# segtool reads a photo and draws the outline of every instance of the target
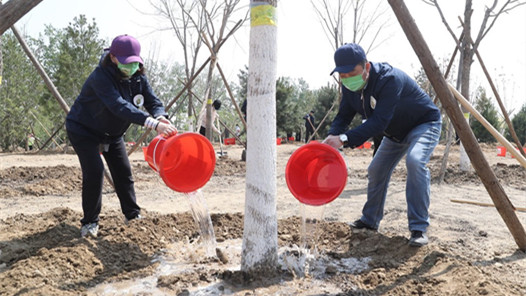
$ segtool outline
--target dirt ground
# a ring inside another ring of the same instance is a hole
[[[131,156],[139,205],[143,208],[144,219],[125,225],[117,197],[110,186],[105,185],[99,235],[96,239],[79,238],[81,213],[81,174],[76,156],[71,154],[0,153],[0,295],[526,295],[526,253],[520,251],[502,218],[494,207],[452,202],[458,200],[492,204],[491,198],[475,173],[461,173],[458,168],[458,145],[453,148],[444,182],[439,185],[436,180],[445,147],[438,146],[430,164],[432,175],[430,244],[421,248],[409,248],[405,196],[405,168],[402,162],[397,168],[391,181],[385,208],[385,215],[378,233],[367,231],[351,233],[347,223],[359,218],[366,196],[367,166],[372,156],[372,150],[347,149],[344,153],[349,175],[348,182],[341,196],[328,205],[317,207],[302,206],[288,190],[285,180],[285,167],[290,156],[300,143],[277,145],[277,202],[280,273],[261,279],[248,279],[239,272],[241,257],[245,184],[245,163],[240,160],[242,146],[222,146],[229,157],[219,158],[212,178],[200,191],[210,214],[217,243],[217,256],[206,257],[204,251],[208,247],[200,238],[199,229],[191,213],[195,203],[190,202],[191,196],[169,190],[144,160],[140,152]],[[515,207],[526,207],[526,171],[514,158],[497,156],[496,145],[484,145],[483,150],[487,159]],[[299,245],[308,238],[302,232],[303,216],[318,224],[305,224],[312,230],[310,240],[319,252],[305,259],[304,269],[294,267],[294,262],[301,262]],[[516,216],[526,226],[526,213],[517,211]]]

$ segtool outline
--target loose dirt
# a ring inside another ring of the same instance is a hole
[[[42,154],[0,154],[0,295],[526,295],[526,253],[519,250],[505,223],[495,208],[455,203],[450,200],[463,200],[492,205],[491,199],[475,172],[460,172],[458,165],[458,146],[453,147],[444,181],[439,186],[437,179],[444,147],[438,146],[429,165],[432,173],[430,244],[421,248],[409,248],[405,198],[405,168],[402,161],[393,174],[385,207],[385,215],[378,232],[351,232],[347,223],[358,218],[366,196],[367,166],[372,156],[372,150],[346,150],[344,154],[349,174],[348,183],[340,197],[315,211],[324,213],[321,220],[313,226],[319,236],[313,243],[319,252],[308,260],[307,274],[301,274],[289,264],[299,251],[304,238],[301,231],[303,213],[310,213],[311,209],[298,203],[288,189],[284,179],[287,160],[299,144],[277,145],[277,211],[281,269],[278,273],[261,278],[248,278],[240,272],[241,248],[245,191],[245,162],[240,161],[242,146],[222,146],[229,157],[218,158],[213,177],[200,191],[205,198],[217,241],[217,256],[204,257],[198,228],[192,217],[187,195],[171,191],[143,159],[141,154],[135,152],[131,157],[139,205],[143,208],[143,218],[126,225],[116,196],[111,186],[105,184],[99,234],[97,239],[80,239],[81,202],[80,195],[82,177],[76,156],[62,153]],[[518,207],[526,207],[526,170],[509,156],[498,158],[495,145],[483,145],[484,154],[512,203]],[[516,212],[519,221],[526,226],[526,213]]]

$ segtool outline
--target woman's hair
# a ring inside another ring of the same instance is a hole
[[[104,57],[101,63],[101,65],[105,67],[109,67],[113,66],[114,67],[118,67],[112,62],[110,53],[108,52]],[[138,73],[145,76],[146,70],[143,64],[141,63],[139,63],[139,68],[137,72]]]

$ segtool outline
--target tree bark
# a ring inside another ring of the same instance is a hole
[[[276,11],[277,1],[268,0],[264,1],[251,0],[251,21],[249,59],[249,69],[247,103],[247,157],[245,214],[241,266],[241,270],[249,274],[263,276],[277,270],[278,256],[276,202],[277,187],[276,180],[276,97],[277,57],[277,36]]]
[[[9,0],[6,4],[0,5],[0,36],[8,29],[12,26],[21,18],[28,12],[43,0]]]
[[[2,41],[2,34],[0,34],[0,88],[2,87],[2,83],[3,69],[3,57],[2,52],[3,48]],[[2,7],[2,0],[0,0],[0,7]]]
[[[470,101],[470,78],[471,66],[473,62],[473,52],[471,38],[471,17],[473,13],[472,4],[472,0],[465,0],[464,19],[463,35],[460,41],[460,47],[461,53],[460,66],[462,69],[460,79],[461,82],[460,91],[464,98]],[[462,141],[460,142],[460,160],[459,165],[461,171],[471,171],[472,169],[469,157]],[[466,122],[469,124],[469,119],[470,113],[464,108],[462,108]]]
[[[414,21],[407,8],[402,0],[388,0],[399,22],[421,63],[441,102],[453,123],[462,142],[464,143],[466,151],[478,175],[486,188],[496,207],[515,240],[518,246],[522,251],[526,251],[526,232],[515,214],[514,209],[507,196],[484,156],[479,146],[473,133],[465,119],[445,79],[440,73],[440,69]]]

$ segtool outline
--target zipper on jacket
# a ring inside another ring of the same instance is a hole
[[[361,98],[362,106],[364,113],[365,119],[367,120],[368,118],[367,113],[365,107],[364,93],[363,95],[364,90],[362,88],[361,94]]]

